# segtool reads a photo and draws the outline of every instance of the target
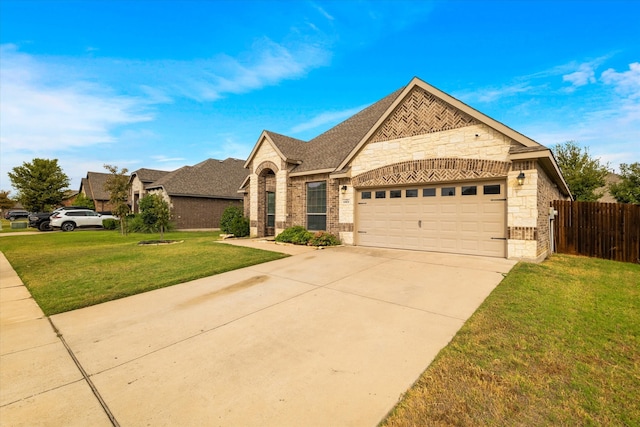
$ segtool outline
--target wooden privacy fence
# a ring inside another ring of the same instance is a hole
[[[553,222],[554,242],[556,252],[594,257],[618,261],[640,263],[640,205],[613,203],[552,201],[551,205],[558,213]]]

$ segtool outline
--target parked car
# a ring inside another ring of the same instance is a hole
[[[60,211],[65,210],[73,210],[80,209],[93,210],[87,207],[77,206],[64,206],[56,209],[51,212],[44,212],[32,213],[29,217],[29,227],[36,228],[41,231],[51,231],[52,229],[50,226],[50,217],[54,214]]]
[[[29,216],[29,212],[25,210],[21,210],[13,209],[12,210],[8,210],[5,214],[5,219],[7,219],[11,221],[13,221],[20,218],[28,218]]]
[[[61,210],[53,214],[50,218],[50,227],[53,229],[60,229],[63,231],[72,231],[77,228],[103,228],[103,220],[108,219],[117,219],[111,215],[104,215],[88,209],[76,209],[74,210]]]

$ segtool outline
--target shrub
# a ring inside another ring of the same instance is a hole
[[[128,232],[141,233],[158,233],[160,230],[158,226],[154,224],[148,224],[143,217],[139,214],[134,214],[132,215],[127,215],[127,221],[126,226]],[[171,231],[175,229],[175,223],[169,222],[165,227],[165,231]]]
[[[314,235],[301,226],[294,226],[286,229],[274,239],[278,242],[291,243],[301,245],[307,245]]]
[[[229,206],[224,211],[221,218],[220,225],[221,231],[224,233],[232,234],[236,237],[244,237],[249,235],[250,229],[249,219],[244,217],[242,208],[234,206]]]
[[[320,231],[315,233],[311,239],[309,240],[308,244],[312,246],[335,246],[341,244],[340,239],[334,235],[330,233]]]
[[[120,224],[119,220],[108,218],[110,219],[104,219],[102,222],[104,229],[109,230],[114,230],[118,229]]]

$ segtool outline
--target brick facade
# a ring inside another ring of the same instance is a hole
[[[219,228],[222,214],[227,207],[232,206],[242,208],[243,204],[242,200],[216,199],[172,196],[170,201],[172,221],[174,221],[177,229],[204,229]]]

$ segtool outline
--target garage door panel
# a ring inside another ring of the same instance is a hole
[[[376,246],[483,255],[504,257],[506,252],[506,204],[504,198],[505,182],[463,183],[418,187],[418,197],[406,197],[407,191],[401,190],[401,197],[391,198],[389,189],[375,189],[366,191],[386,191],[387,199],[370,199],[358,204],[356,213],[357,235],[357,244],[368,246]],[[499,184],[502,194],[482,195],[482,186]],[[477,194],[462,195],[462,185],[466,187],[477,185]],[[455,196],[442,196],[442,187],[455,188]]]

